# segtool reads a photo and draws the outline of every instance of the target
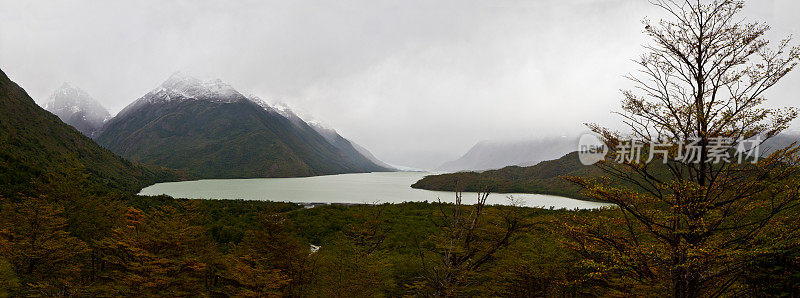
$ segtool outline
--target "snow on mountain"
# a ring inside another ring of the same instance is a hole
[[[109,112],[86,92],[65,82],[63,85],[51,94],[44,108],[59,117],[63,122],[74,127],[87,136],[92,137],[102,126],[105,121],[110,118]]]
[[[324,126],[318,122],[312,121],[310,121],[306,123],[310,126],[321,135],[330,143],[334,143],[338,137],[341,137],[336,130],[329,128]]]
[[[251,101],[257,104],[266,110],[271,111],[277,112],[265,101],[259,97],[255,95],[252,94],[247,96],[247,98]]]
[[[282,116],[287,119],[295,125],[300,126],[304,124],[311,124],[308,123],[292,111],[287,105],[283,103],[278,101],[274,101],[268,102],[255,95],[248,95],[247,99],[257,104],[266,110],[270,112],[278,114]]]
[[[173,100],[206,100],[218,102],[234,102],[247,99],[245,97],[229,85],[218,79],[203,81],[182,72],[176,72],[159,87],[144,96],[145,99],[153,101],[158,100],[172,101]]]
[[[229,85],[218,79],[204,81],[182,72],[176,72],[158,87],[141,97],[125,108],[118,114],[116,118],[124,118],[129,115],[134,115],[140,108],[157,104],[190,101],[208,101],[218,103],[229,103],[252,102],[270,113],[288,120],[294,127],[294,134],[307,136],[315,134],[319,134],[331,145],[335,147],[345,156],[351,160],[359,162],[365,168],[385,167],[387,170],[392,168],[378,160],[363,148],[360,150],[356,149],[357,145],[342,137],[335,131],[312,122],[307,122],[297,115],[286,105],[277,101],[267,101],[255,95],[246,96],[239,92]]]
[[[375,164],[388,169],[397,169],[397,168],[384,162],[373,155],[370,151],[356,143],[340,135],[335,129],[329,128],[318,122],[314,121],[309,121],[308,124],[310,126],[321,135],[330,143],[343,148],[342,142],[354,149],[356,154],[359,154]]]
[[[279,102],[268,102],[255,95],[244,95],[231,86],[219,79],[206,80],[202,80],[183,72],[176,72],[159,86],[135,101],[120,112],[118,116],[124,115],[136,110],[143,105],[179,101],[193,101],[198,100],[209,101],[219,103],[231,103],[245,101],[250,101],[260,106],[270,112],[279,114],[296,124],[302,121],[288,106]]]
[[[279,101],[274,101],[268,102],[255,95],[249,95],[247,98],[267,110],[281,115],[286,118],[295,125],[299,127],[307,125],[323,137],[329,143],[344,151],[348,151],[351,147],[355,154],[359,154],[373,163],[387,169],[396,169],[396,168],[380,160],[365,148],[343,137],[335,130],[324,125],[317,121],[306,121],[293,112],[289,106]]]
[[[202,80],[182,72],[176,72],[160,85],[160,86],[146,94],[121,111],[118,115],[123,115],[137,109],[143,105],[176,101],[185,101],[202,100],[221,103],[230,103],[250,100],[232,87],[219,79],[207,80]]]

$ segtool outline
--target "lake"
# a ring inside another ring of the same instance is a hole
[[[156,184],[143,189],[139,194],[148,196],[165,194],[177,198],[263,200],[302,203],[394,203],[427,201],[432,202],[440,199],[444,202],[454,202],[455,194],[451,192],[430,191],[410,188],[411,184],[431,173],[411,172],[385,172],[380,173],[368,173],[348,174],[295,178],[224,179],[215,179],[162,183]],[[610,204],[583,201],[551,195],[529,194],[491,194],[487,200],[487,204],[498,204],[507,205],[511,202],[508,197],[511,196],[525,206],[530,207],[579,209],[599,208]],[[463,204],[472,204],[476,202],[477,193],[463,193]]]

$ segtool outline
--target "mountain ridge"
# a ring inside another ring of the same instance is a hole
[[[507,166],[520,165],[534,165],[539,162],[558,158],[576,149],[578,144],[577,138],[567,137],[554,137],[531,140],[503,141],[481,141],[477,143],[458,159],[444,163],[435,170],[448,172],[471,171],[481,171],[499,169]]]
[[[531,193],[557,195],[577,199],[589,199],[580,193],[580,186],[561,178],[565,176],[586,177],[600,177],[608,175],[601,168],[592,165],[588,166],[581,164],[577,150],[556,159],[543,161],[530,166],[521,166],[517,165],[480,172],[470,171],[426,176],[413,184],[412,188],[441,191],[489,191],[501,193]],[[800,142],[800,132],[786,131],[771,138],[762,144],[761,156],[765,156],[780,148],[784,148],[795,142]],[[654,175],[658,175],[658,164],[656,164]]]
[[[364,157],[337,148],[301,119],[291,119],[287,118],[258,98],[245,96],[220,80],[203,81],[178,73],[122,110],[117,116],[107,122],[98,138],[100,144],[121,155],[136,161],[184,170],[201,178],[239,178],[292,177],[391,170],[374,164]]]
[[[111,117],[107,109],[85,91],[66,82],[49,96],[47,103],[44,105],[44,109],[56,115],[65,123],[76,128],[83,134],[93,138],[102,127],[105,121]]]
[[[533,166],[524,167],[518,166],[510,166],[499,169],[476,172],[461,172],[427,176],[412,184],[411,188],[441,191],[467,191],[472,192],[489,191],[499,193],[530,193],[556,195],[579,199],[588,199],[580,193],[580,188],[576,185],[561,178],[561,176],[574,176],[603,175],[598,167],[581,165],[577,152],[571,152],[557,159],[541,162]]]
[[[75,171],[89,175],[85,187],[105,192],[110,191],[135,192],[148,185],[158,182],[180,180],[179,175],[162,170],[132,163],[102,147],[73,127],[61,121],[59,117],[38,106],[24,89],[14,82],[0,69],[0,195],[11,195],[32,192],[38,183],[48,184],[55,179],[74,179]]]

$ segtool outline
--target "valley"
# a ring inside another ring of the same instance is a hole
[[[800,33],[800,2],[788,0],[512,1],[53,1],[0,0],[0,297],[552,297],[800,297],[800,107],[797,103],[800,44],[790,38]]]

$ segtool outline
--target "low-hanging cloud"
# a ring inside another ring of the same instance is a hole
[[[64,80],[85,89],[114,113],[159,84],[175,71],[182,70],[200,76],[221,78],[239,90],[286,103],[305,117],[327,124],[392,164],[430,168],[457,157],[478,141],[488,139],[513,139],[556,136],[581,131],[583,122],[617,123],[610,111],[619,109],[619,89],[631,86],[621,76],[637,69],[631,60],[643,52],[641,45],[646,42],[640,21],[645,16],[658,20],[660,12],[642,0],[488,1],[146,1],[0,1],[0,66],[41,104]],[[791,0],[751,1],[745,12],[750,19],[764,20],[775,28],[769,35],[774,40],[800,31],[800,21],[791,13],[800,9],[800,3]],[[775,106],[796,105],[800,75],[792,74],[769,94]]]

